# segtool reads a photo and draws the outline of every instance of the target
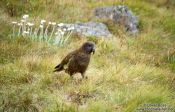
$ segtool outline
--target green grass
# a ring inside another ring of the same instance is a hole
[[[91,11],[96,7],[121,4],[121,1],[111,0],[106,1],[102,0],[83,0],[75,2],[74,0],[54,1],[48,0],[49,4],[47,5],[41,1],[29,1],[29,4],[22,5],[16,1],[11,0],[6,1],[0,1],[5,5],[8,1],[15,6],[15,12],[13,16],[9,14],[8,7],[4,5],[0,9],[0,24],[1,22],[0,30],[0,111],[33,112],[78,112],[133,112],[147,104],[165,104],[175,110],[175,64],[174,43],[175,27],[174,23],[175,17],[173,10],[172,4],[165,4],[171,6],[168,9],[161,5],[164,2],[153,2],[140,0],[132,1],[124,1],[134,12],[138,17],[140,21],[139,27],[141,30],[137,37],[135,38],[125,33],[119,26],[115,25],[110,21],[101,21],[108,25],[109,29],[116,37],[109,39],[97,39],[94,37],[81,38],[83,37],[72,36],[67,46],[59,47],[42,42],[34,42],[24,37],[15,38],[11,38],[11,21],[21,18],[23,13],[28,13],[36,21],[43,18],[58,22],[65,22],[88,21],[92,19]],[[76,74],[72,81],[69,76],[65,72],[53,73],[53,69],[67,53],[79,47],[81,43],[85,42],[87,40],[91,40],[95,41],[97,45],[96,53],[92,57],[89,67],[86,74],[89,78],[86,80],[81,80],[81,74]],[[31,6],[31,10],[26,8]]]

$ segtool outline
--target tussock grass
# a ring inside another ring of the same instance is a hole
[[[56,1],[47,0],[48,4],[40,1],[30,1],[31,10],[29,11],[18,4],[16,2],[10,1],[10,3],[14,4],[16,11],[14,17],[7,16],[8,7],[1,7],[0,23],[2,23],[0,34],[0,111],[14,111],[19,112],[23,111],[36,112],[78,112],[133,112],[147,104],[165,104],[174,109],[175,102],[174,98],[175,88],[175,68],[174,59],[175,61],[174,46],[174,19],[173,8],[157,7],[158,2],[149,2],[140,0],[132,1],[124,1],[123,3],[129,6],[139,18],[141,30],[136,39],[121,30],[116,30],[119,26],[115,25],[110,21],[102,21],[110,27],[109,29],[116,37],[109,39],[97,39],[93,37],[89,37],[85,38],[74,35],[71,37],[69,43],[62,47],[53,46],[43,42],[34,42],[29,39],[24,37],[12,39],[8,35],[10,32],[10,26],[7,20],[12,20],[20,18],[18,15],[22,14],[27,11],[35,19],[43,17],[49,20],[55,20],[59,22],[64,22],[87,21],[92,19],[91,10],[98,6],[102,6],[122,4],[122,1],[110,0],[107,1],[103,0],[96,1],[88,0],[83,0],[75,2],[74,0],[54,0]],[[89,78],[86,80],[81,80],[81,75],[77,74],[72,81],[65,72],[53,73],[54,66],[59,63],[64,56],[69,52],[79,47],[84,42],[88,40],[92,40],[96,42],[97,46],[96,53],[92,56],[90,64],[86,74]],[[162,5],[164,0],[160,0]],[[22,8],[24,10],[18,10]]]

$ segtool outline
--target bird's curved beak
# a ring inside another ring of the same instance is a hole
[[[91,52],[94,54],[95,52],[95,48],[93,48]]]

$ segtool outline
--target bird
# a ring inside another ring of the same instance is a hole
[[[61,62],[61,63],[56,66],[55,66],[54,70],[55,68],[54,72],[59,72],[64,70],[65,72],[69,74],[71,78],[72,78],[74,74],[79,73],[81,74],[82,78],[88,78],[86,77],[85,77],[85,73],[88,67],[90,61],[91,55],[95,53],[95,43],[91,41],[87,41],[81,45],[81,47],[69,53],[68,54]]]

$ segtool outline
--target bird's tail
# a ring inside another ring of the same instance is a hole
[[[54,71],[52,72],[58,72],[63,70],[64,69],[63,65],[60,64],[56,66]]]

